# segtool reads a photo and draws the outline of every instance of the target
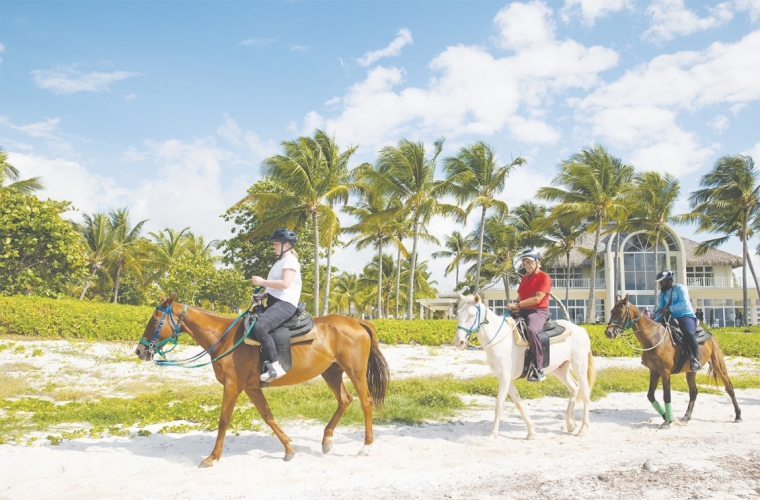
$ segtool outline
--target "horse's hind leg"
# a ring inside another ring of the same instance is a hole
[[[726,391],[730,397],[734,407],[735,413],[735,422],[742,422],[741,412],[736,399],[734,389],[729,377],[728,378],[727,370],[720,346],[716,343],[713,348],[713,351],[710,358],[710,367],[712,372],[720,378],[724,385]]]
[[[294,457],[295,451],[290,445],[291,440],[276,423],[262,391],[259,387],[255,389],[246,389],[246,393],[257,409],[259,413],[265,422],[272,430],[284,446],[285,450],[284,460],[289,461]]]
[[[508,383],[508,388],[507,392],[516,408],[526,424],[528,433],[525,439],[532,440],[535,436],[535,424],[526,412],[516,386],[513,381],[509,380]],[[502,398],[501,404],[497,405],[497,408],[502,408],[504,400]],[[499,390],[501,390],[502,384],[500,379]]]
[[[559,366],[553,373],[567,388],[570,394],[565,416],[566,420],[567,431],[571,433],[575,430],[574,409],[579,388],[578,384],[569,371],[569,362],[566,362]]]
[[[325,429],[322,444],[322,449],[324,455],[331,450],[333,433],[336,426],[353,399],[343,383],[342,377],[344,372],[335,362],[321,375],[335,396],[338,402],[338,406],[334,414],[328,423]]]
[[[690,372],[692,371],[686,373],[686,378],[689,389],[689,401],[686,413],[682,419],[682,422],[686,423],[690,420],[695,403],[698,394],[698,390],[696,382],[696,372]]]
[[[369,390],[366,373],[366,362],[359,366],[349,366],[343,367],[352,382],[361,405],[365,420],[365,438],[364,445],[359,452],[357,456],[368,456],[373,442],[372,417],[372,402]]]

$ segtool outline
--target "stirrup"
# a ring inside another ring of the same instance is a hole
[[[268,370],[260,375],[260,380],[263,382],[271,382],[283,376],[285,372],[281,367],[279,372],[268,360],[265,364]]]
[[[702,365],[697,358],[691,358],[690,363],[690,368],[692,371],[696,371],[702,369]]]
[[[538,369],[538,368],[534,366],[532,372],[527,376],[527,380],[531,382],[538,382],[543,381],[546,377],[542,369]]]

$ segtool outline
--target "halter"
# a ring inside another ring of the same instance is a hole
[[[173,315],[172,307],[163,308],[157,305],[156,310],[163,312],[163,315],[150,342],[148,342],[141,338],[139,343],[146,346],[151,353],[157,353],[164,359],[165,355],[176,348],[178,338],[181,334],[181,327],[189,305],[184,305],[183,310],[179,317],[178,321],[175,322]],[[173,326],[172,335],[163,340],[156,343],[156,341],[168,315]],[[161,347],[170,341],[173,345],[168,351],[162,352]]]
[[[664,328],[665,332],[657,343],[653,346],[649,348],[639,348],[631,344],[623,333],[624,332],[629,329],[633,329],[633,327],[643,316],[642,314],[635,318],[630,318],[630,309],[626,305],[624,315],[619,321],[611,317],[609,323],[615,324],[615,336],[620,336],[632,349],[644,352],[652,350],[658,347],[669,333],[669,328]],[[648,327],[645,327],[638,330],[633,330],[633,334],[646,329]]]
[[[462,326],[457,326],[457,330],[461,329],[467,333],[466,339],[469,340],[470,336],[474,333],[478,333],[480,331],[481,325],[490,323],[485,317],[481,322],[481,311],[480,304],[475,306],[477,310],[477,314],[475,319],[474,319],[473,323],[469,329]],[[486,314],[483,315],[486,316]]]

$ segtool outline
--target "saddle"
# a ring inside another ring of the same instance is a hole
[[[305,309],[306,303],[301,302],[298,306],[293,316],[270,333],[274,341],[280,364],[285,371],[289,370],[292,366],[291,344],[313,340],[316,336],[317,332],[313,318]],[[265,310],[263,306],[257,305],[243,317],[243,324],[246,332],[250,328],[253,321]],[[244,342],[249,345],[260,346],[260,342],[249,337]],[[261,373],[266,372],[264,356],[260,356]]]
[[[565,340],[572,332],[551,319],[548,319],[539,335],[543,357],[543,364],[542,369],[550,365],[550,344]],[[521,346],[529,346],[527,339],[527,325],[523,317],[516,317],[517,328],[515,330],[515,344]],[[531,349],[526,349],[523,371],[519,378],[524,378],[528,375],[531,365],[536,364]]]
[[[674,374],[680,373],[685,363],[691,356],[691,352],[685,344],[683,340],[684,333],[681,330],[677,320],[671,316],[667,325],[664,320],[660,322],[664,326],[669,326],[671,335],[673,342],[681,345],[681,349],[677,353],[677,357],[675,361],[674,367],[671,373]],[[713,336],[711,333],[704,329],[698,324],[696,331],[696,337],[698,345],[702,345]]]

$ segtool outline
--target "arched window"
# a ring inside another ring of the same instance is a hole
[[[625,242],[623,256],[623,280],[626,291],[654,291],[656,272],[665,268],[666,258],[666,246],[661,243],[658,247],[658,266],[654,265],[654,247],[647,236],[641,232],[632,236]],[[672,239],[666,238],[666,243],[675,245]]]

